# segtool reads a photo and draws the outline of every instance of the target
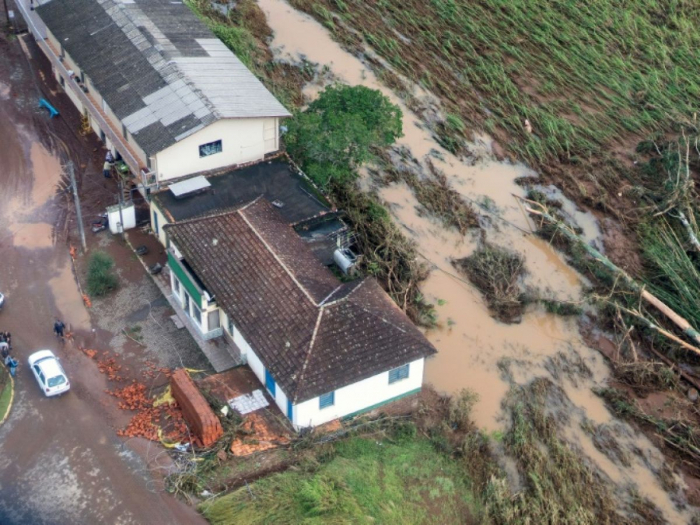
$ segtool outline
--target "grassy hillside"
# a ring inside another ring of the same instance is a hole
[[[526,160],[541,161],[599,154],[599,148],[618,141],[631,133],[645,133],[662,127],[668,129],[674,120],[688,118],[698,109],[700,54],[700,34],[696,29],[700,21],[700,3],[680,0],[603,1],[592,3],[569,0],[534,2],[523,0],[484,0],[470,1],[444,0],[291,0],[292,5],[322,18],[341,40],[352,41],[352,34],[340,31],[332,13],[357,32],[398,71],[424,85],[447,102],[450,111],[498,135],[507,134],[510,149]],[[528,134],[523,124],[525,118],[531,121],[534,133]]]
[[[329,461],[311,469],[295,469],[269,477],[200,506],[205,517],[214,525],[273,523],[403,523],[470,523],[472,497],[464,482],[458,465],[446,456],[436,452],[428,440],[411,438],[401,445],[373,439],[353,438],[335,445],[334,455]]]

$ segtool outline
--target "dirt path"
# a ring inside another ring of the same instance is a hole
[[[109,524],[199,523],[204,521],[191,508],[153,488],[150,473],[141,457],[116,436],[113,426],[116,410],[114,400],[104,393],[108,385],[91,360],[78,351],[73,343],[58,345],[51,331],[54,316],[59,316],[76,329],[78,341],[106,346],[113,335],[101,330],[95,332],[74,280],[65,239],[66,216],[60,205],[65,196],[54,194],[62,179],[61,163],[65,158],[65,149],[58,144],[60,139],[80,169],[90,171],[93,152],[70,133],[62,117],[49,121],[46,114],[37,108],[38,90],[17,39],[10,43],[0,36],[0,185],[2,196],[0,207],[0,289],[7,294],[7,305],[0,314],[0,329],[13,333],[14,352],[21,363],[17,376],[15,405],[9,419],[0,429],[0,524]],[[26,365],[27,355],[41,348],[52,348],[61,359],[72,384],[72,392],[58,399],[45,399]]]
[[[439,327],[427,334],[440,353],[426,364],[426,379],[440,390],[454,393],[465,387],[476,391],[480,397],[474,415],[477,425],[489,432],[501,432],[505,424],[501,403],[512,385],[528,383],[537,377],[549,377],[561,388],[573,405],[573,416],[563,427],[566,437],[601,473],[624,491],[629,486],[634,486],[673,522],[683,522],[689,517],[682,505],[676,505],[677,496],[664,490],[659,474],[665,467],[665,458],[647,439],[613,417],[591,388],[607,383],[610,373],[602,356],[583,342],[575,320],[568,320],[531,307],[519,325],[504,325],[491,317],[479,292],[455,271],[450,260],[469,256],[478,244],[478,235],[462,235],[446,228],[420,211],[420,204],[409,187],[402,183],[382,186],[367,178],[363,183],[369,191],[377,191],[388,205],[396,221],[415,242],[420,254],[432,268],[431,276],[420,288],[428,301],[437,305]],[[528,233],[533,227],[512,195],[525,196],[525,190],[515,182],[517,178],[536,175],[525,166],[496,161],[489,137],[479,136],[468,146],[473,156],[465,160],[457,158],[437,143],[424,122],[407,108],[400,98],[380,82],[361,60],[342,49],[330,36],[327,30],[310,17],[295,10],[283,0],[257,0],[275,34],[271,46],[278,58],[296,61],[302,57],[322,67],[327,66],[336,78],[349,84],[361,84],[381,90],[395,103],[400,105],[404,114],[404,137],[397,142],[415,158],[424,170],[428,159],[447,176],[451,186],[466,199],[483,206],[477,208],[486,219],[484,230],[490,242],[518,251],[526,258],[526,284],[560,300],[578,300],[584,279],[567,265],[560,254],[549,244]],[[631,453],[630,465],[623,465],[606,455],[583,428],[591,426],[610,429],[621,448]],[[594,216],[578,209],[554,188],[549,188],[563,203],[564,208],[578,222],[589,242],[599,242],[600,229]],[[429,94],[415,87],[413,95],[429,104],[433,102]],[[304,93],[313,98],[320,90],[320,86],[308,86]],[[677,473],[674,478],[683,486]]]

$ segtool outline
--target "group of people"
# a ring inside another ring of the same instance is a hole
[[[18,365],[18,361],[12,357],[10,353],[12,349],[11,342],[12,337],[10,332],[0,332],[0,354],[6,367],[8,368],[11,375],[13,378],[15,376],[17,367]]]

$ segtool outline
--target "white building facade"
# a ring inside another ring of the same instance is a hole
[[[152,188],[198,173],[259,161],[279,150],[279,120],[291,115],[241,62],[183,2],[172,2],[165,7],[156,0],[136,0],[120,3],[91,0],[47,0],[26,15],[31,21],[30,27],[42,50],[50,60],[55,77],[94,134],[115,154],[119,154],[134,176],[135,182],[145,195]],[[99,32],[89,31],[90,27],[103,27]]]

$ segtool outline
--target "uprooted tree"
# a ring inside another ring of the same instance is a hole
[[[349,86],[337,85],[327,87],[305,111],[299,113],[291,120],[285,139],[288,151],[295,160],[301,164],[306,172],[316,183],[325,188],[332,183],[344,184],[357,178],[357,168],[373,158],[372,149],[391,146],[402,134],[402,111],[379,91],[362,86]]]

